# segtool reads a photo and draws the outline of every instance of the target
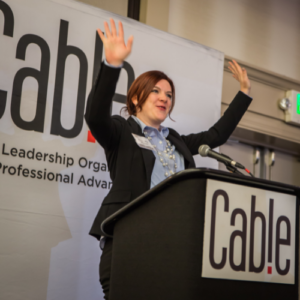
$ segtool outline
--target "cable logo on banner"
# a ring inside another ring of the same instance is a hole
[[[86,55],[79,47],[67,45],[69,21],[61,20],[59,34],[54,93],[54,97],[51,120],[51,127],[50,134],[61,136],[67,138],[74,138],[78,136],[82,130],[85,105],[88,68],[88,61]],[[51,56],[50,49],[46,41],[42,37],[32,34],[25,34],[20,39],[17,45],[16,54],[16,59],[25,60],[27,48],[31,44],[35,44],[40,48],[41,56],[40,70],[27,67],[19,69],[14,77],[13,84],[11,107],[11,117],[16,126],[24,130],[42,132],[44,132],[44,128],[50,63]],[[61,122],[62,101],[66,62],[69,55],[73,55],[78,58],[80,67],[77,94],[76,108],[74,126],[69,129],[64,128]],[[38,90],[36,110],[34,119],[30,121],[23,120],[21,116],[21,102],[22,88],[24,81],[27,77],[35,78],[38,84]],[[14,18],[13,11],[5,2],[0,1],[0,9],[4,15],[4,34],[13,38],[14,24]],[[103,47],[102,42],[96,32],[93,78],[94,83],[102,60],[102,51]],[[135,78],[134,72],[132,66],[127,62],[125,62],[123,68],[126,72],[128,77],[127,92]],[[3,117],[6,106],[7,91],[0,90],[0,118]],[[126,103],[126,96],[116,93],[113,100],[122,103]],[[87,139],[90,142],[95,142],[89,131]]]

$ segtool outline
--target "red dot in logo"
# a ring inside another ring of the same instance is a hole
[[[272,267],[270,266],[268,266],[268,274],[272,274]]]
[[[88,142],[95,143],[95,139],[91,133],[91,131],[88,131],[88,135],[87,140]]]

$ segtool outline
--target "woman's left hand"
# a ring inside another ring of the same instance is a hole
[[[249,95],[251,87],[251,84],[249,79],[247,75],[247,72],[245,68],[241,68],[238,63],[234,60],[231,61],[233,62],[229,62],[229,66],[228,67],[231,72],[232,72],[233,76],[240,84],[240,90],[246,94]]]

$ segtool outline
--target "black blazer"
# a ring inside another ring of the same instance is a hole
[[[131,133],[144,136],[140,127],[133,118],[125,119],[120,116],[110,116],[110,109],[116,86],[120,73],[120,69],[111,68],[102,63],[100,71],[95,83],[88,97],[85,119],[93,135],[105,151],[110,175],[113,185],[110,191],[103,201],[89,233],[99,239],[102,234],[100,227],[103,220],[143,193],[150,189],[151,176],[155,161],[155,157],[152,151],[138,147]],[[186,169],[195,167],[193,156],[198,154],[198,147],[203,144],[207,144],[212,148],[219,146],[226,142],[235,128],[250,104],[252,99],[240,91],[234,99],[224,114],[216,124],[207,131],[188,135],[181,135],[169,127],[169,136],[167,137],[180,153],[183,155]]]

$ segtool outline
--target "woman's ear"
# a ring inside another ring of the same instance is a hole
[[[137,96],[135,96],[137,95],[133,96],[131,100],[134,105],[136,106],[138,103]]]

